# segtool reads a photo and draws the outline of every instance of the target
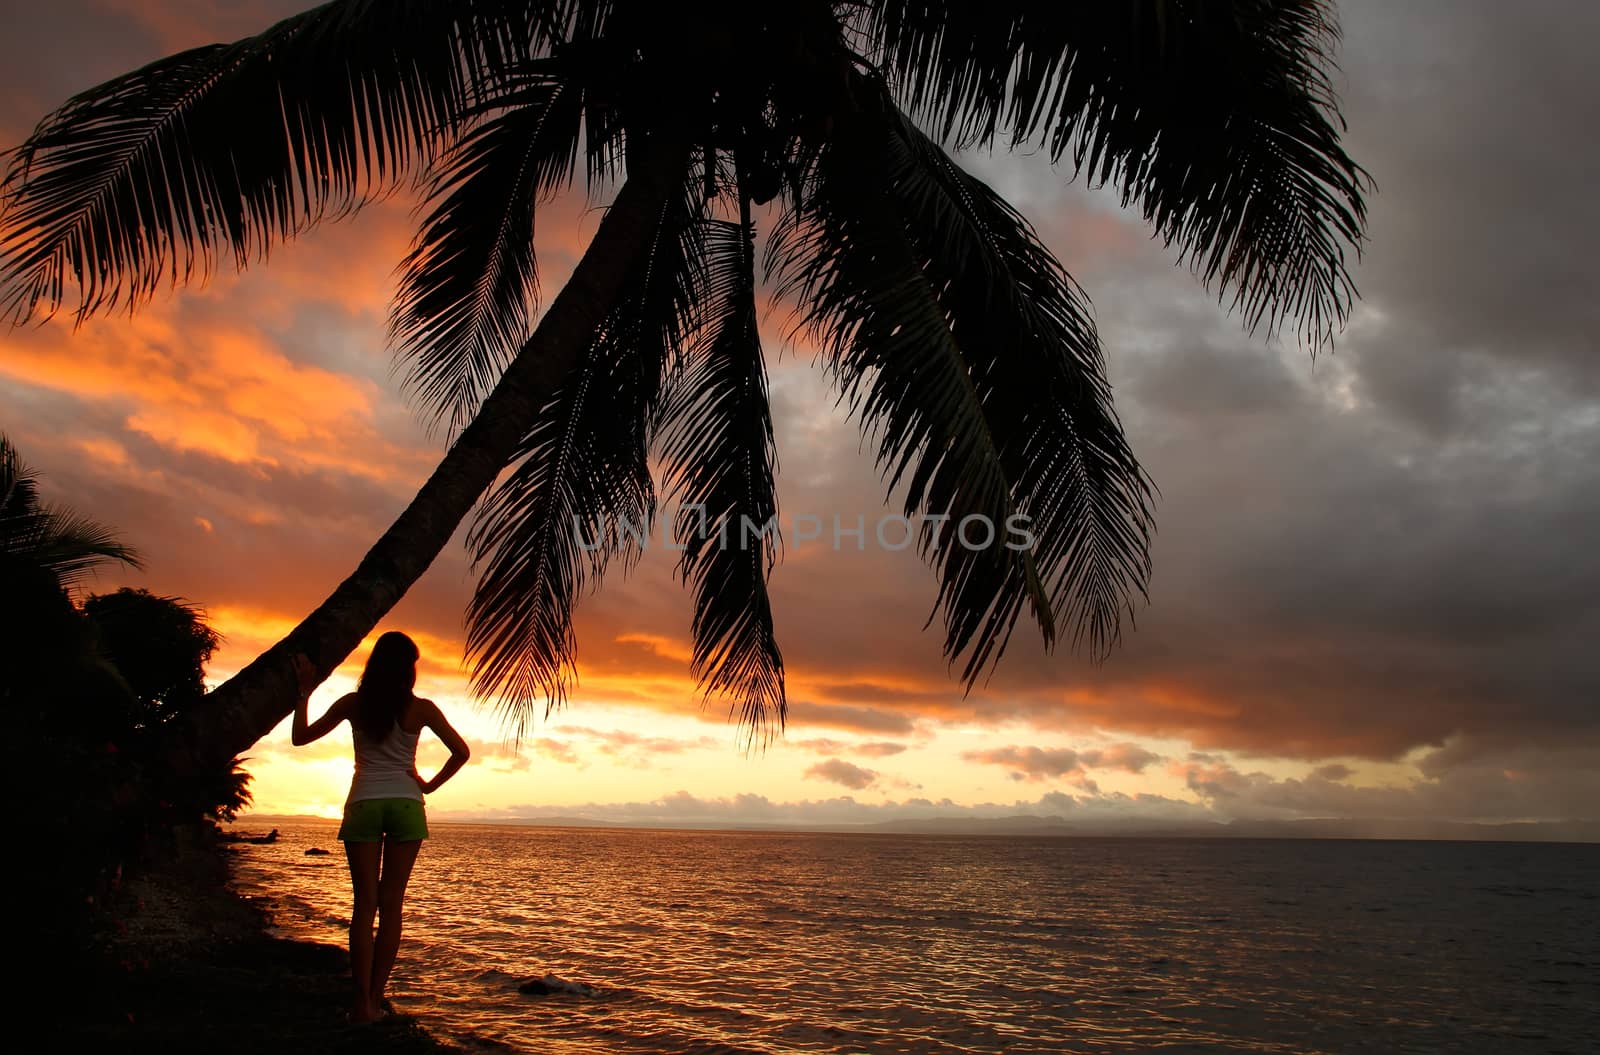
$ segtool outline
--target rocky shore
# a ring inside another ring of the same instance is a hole
[[[343,947],[272,937],[269,907],[241,897],[230,888],[230,849],[208,837],[187,838],[164,865],[126,886],[119,894],[111,933],[88,967],[86,998],[61,1019],[56,1050],[265,1053],[460,1052],[428,1034],[416,1020],[402,1015],[369,1025],[348,1024],[348,964]]]

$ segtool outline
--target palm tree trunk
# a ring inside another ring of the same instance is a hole
[[[630,265],[646,247],[669,195],[680,192],[688,153],[684,145],[660,141],[630,152],[630,172],[571,277],[549,307],[537,329],[411,503],[364,557],[355,571],[294,630],[210,694],[179,731],[179,750],[193,762],[223,761],[246,750],[291,712],[297,695],[290,659],[297,651],[307,655],[324,678],[347,657],[429,567],[473,505],[511,459],[529,427],[588,346],[592,334],[615,301]]]

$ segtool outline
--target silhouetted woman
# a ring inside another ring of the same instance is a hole
[[[318,679],[307,657],[296,655],[294,663],[300,690],[292,721],[291,738],[296,746],[315,742],[347,719],[351,722],[356,768],[338,836],[345,844],[354,894],[349,940],[355,995],[351,1018],[356,1021],[371,1021],[383,1015],[385,988],[397,955],[405,890],[422,841],[428,836],[423,798],[447,782],[469,760],[468,746],[433,703],[414,694],[418,648],[408,636],[394,631],[383,634],[375,644],[356,691],[339,699],[315,723],[308,723],[307,704]],[[416,749],[423,728],[432,729],[452,754],[433,779],[423,780],[416,770]],[[374,917],[379,923],[375,942],[373,934]]]

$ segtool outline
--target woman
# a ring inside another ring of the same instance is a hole
[[[349,941],[355,996],[351,1019],[365,1023],[383,1016],[385,987],[397,955],[405,890],[422,841],[428,836],[423,798],[447,782],[469,760],[468,746],[431,701],[414,696],[418,648],[407,635],[393,631],[383,634],[375,644],[356,691],[339,699],[315,723],[308,723],[307,704],[317,681],[315,668],[303,654],[293,658],[299,690],[290,737],[296,746],[315,742],[346,720],[351,722],[356,766],[338,837],[345,843],[354,894]],[[450,758],[433,778],[425,781],[414,768],[418,741],[422,729],[431,729],[450,751]],[[378,920],[376,942],[373,935],[374,917]]]

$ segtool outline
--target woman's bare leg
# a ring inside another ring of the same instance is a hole
[[[373,976],[374,950],[373,925],[379,904],[379,872],[382,843],[345,842],[352,881],[353,901],[349,934],[349,943],[354,991],[352,1018],[357,1021],[370,1021],[378,1017],[379,1011],[371,996]]]
[[[378,885],[378,929],[371,968],[370,1000],[374,1009],[381,1007],[387,982],[395,962],[401,936],[403,904],[407,885],[422,842],[418,840],[402,841],[387,840],[384,846],[381,875]]]

